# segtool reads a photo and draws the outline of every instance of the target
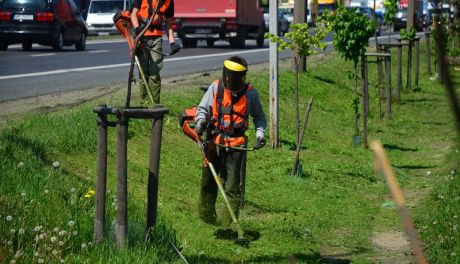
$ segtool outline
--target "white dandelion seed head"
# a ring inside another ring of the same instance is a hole
[[[44,235],[42,234],[40,234],[39,237],[40,240],[44,239]]]
[[[16,165],[19,167],[23,167],[24,166],[24,162],[20,161],[22,162],[20,162]]]
[[[16,231],[14,228],[10,230],[10,233],[14,234]]]
[[[10,264],[15,264],[16,262],[16,260],[12,259],[11,261],[10,259]]]
[[[73,231],[72,233],[75,237],[76,235],[77,237],[78,233],[77,231]]]
[[[82,249],[86,248],[88,246],[84,243],[82,243],[81,246]]]
[[[42,226],[35,226],[34,229],[35,232],[39,232],[41,230]]]
[[[6,217],[6,221],[12,221],[13,217],[12,219],[12,216],[9,215]]]
[[[42,263],[44,263],[44,260],[40,258],[40,260],[39,258],[37,262],[41,264]]]
[[[72,220],[68,222],[68,224],[71,228],[72,227],[75,225],[75,221],[72,221]]]
[[[24,193],[23,191],[21,194],[22,197],[25,197],[26,195],[25,191]]]
[[[59,241],[59,245],[62,246],[64,245],[64,242],[63,241]]]
[[[44,191],[45,194],[48,194],[49,192],[48,188],[47,190],[46,188]]]
[[[426,171],[425,175],[426,173],[426,177],[427,176],[431,175],[431,171]]]
[[[51,249],[53,248],[49,247],[44,248],[47,250],[45,251],[51,251]]]
[[[66,235],[66,231],[64,230],[63,230],[59,232],[59,236],[63,236]]]
[[[60,259],[60,263],[65,263],[64,259]]]
[[[453,257],[456,256],[456,252],[454,251],[452,252],[451,253],[450,255]]]
[[[59,168],[60,167],[60,163],[58,161],[54,161],[56,162],[53,162],[52,166],[54,167],[52,168]]]
[[[57,250],[53,250],[52,253],[52,255],[57,255],[58,251],[57,253]]]
[[[35,252],[34,255],[36,257],[40,256],[39,255],[39,252]]]
[[[59,233],[59,228],[57,227],[56,226],[53,230],[53,232],[57,233],[58,231]]]
[[[8,246],[11,246],[13,243],[10,239],[7,243]]]
[[[37,234],[35,237],[35,241],[38,242],[39,240],[39,236]]]
[[[50,240],[52,243],[56,242],[57,240],[58,239],[54,236],[52,236]]]
[[[25,229],[21,228],[18,230],[18,232],[21,236],[22,235],[25,233]]]
[[[16,259],[20,257],[22,254],[23,253],[19,250],[15,252],[14,258],[16,258]]]
[[[76,192],[76,189],[75,188],[71,188],[70,192],[71,190],[71,194],[72,193]]]

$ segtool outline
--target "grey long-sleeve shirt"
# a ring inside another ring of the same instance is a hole
[[[261,105],[259,96],[257,91],[253,88],[246,92],[247,103],[246,110],[246,114],[251,116],[253,120],[255,127],[256,131],[260,131],[265,132],[266,124],[266,119]],[[214,94],[217,93],[218,85],[218,81],[214,81],[209,87],[201,101],[198,107],[195,119],[197,121],[200,119],[207,119],[209,122],[209,118],[212,116],[212,109],[214,97]]]

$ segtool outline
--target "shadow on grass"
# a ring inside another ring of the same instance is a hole
[[[15,153],[14,149],[29,150],[33,157],[35,157],[43,164],[49,164],[52,162],[48,158],[46,154],[45,147],[40,143],[36,141],[29,138],[24,137],[17,131],[13,130],[6,133],[0,137],[0,140],[5,141],[5,153]]]
[[[330,255],[326,255],[322,256],[319,252],[315,252],[313,251],[307,254],[303,253],[298,253],[287,255],[283,255],[277,254],[271,255],[257,256],[250,259],[243,261],[246,263],[312,263],[335,264],[346,264],[351,263],[351,260],[345,257],[357,254],[364,252],[359,249],[345,254]],[[207,257],[203,255],[193,255],[186,257],[189,263],[236,263],[236,261],[232,261],[227,259],[219,258]]]
[[[412,99],[411,98],[407,99],[401,100],[401,104],[410,103],[418,103],[435,102],[445,102],[445,100],[434,98],[422,98]]]
[[[393,167],[400,169],[427,169],[432,168],[435,166],[427,165],[429,166],[425,165],[393,165]]]
[[[288,146],[288,149],[294,151],[296,150],[296,144],[295,142],[291,142],[286,140],[280,140],[280,143],[283,145]],[[301,146],[301,150],[306,150],[307,148],[305,146]]]
[[[399,146],[392,144],[384,144],[383,147],[387,150],[391,150],[408,151],[415,152],[419,150],[416,148],[408,148]]]
[[[329,84],[336,84],[336,82],[334,80],[320,76],[315,76],[317,75],[313,76],[313,78],[323,82],[325,82]]]

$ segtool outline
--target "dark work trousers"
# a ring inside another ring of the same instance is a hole
[[[236,217],[238,218],[240,201],[240,191],[239,187],[240,179],[241,167],[243,152],[221,149],[217,152],[213,152],[208,155],[208,159],[215,167],[217,174],[219,174],[227,197]],[[202,177],[200,194],[199,209],[200,218],[206,223],[215,224],[216,222],[216,214],[215,205],[218,191],[218,187],[212,174],[211,169],[207,166],[202,168]],[[222,226],[228,226],[233,222],[224,202],[219,213]]]

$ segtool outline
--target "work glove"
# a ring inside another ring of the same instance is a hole
[[[142,29],[143,28],[139,26],[135,28],[134,31],[134,37],[136,37],[141,33]]]
[[[263,129],[257,129],[256,132],[256,142],[254,146],[254,149],[259,149],[265,146],[266,142],[264,133]]]
[[[198,136],[202,136],[204,132],[205,131],[207,126],[207,122],[206,119],[198,119],[196,122],[195,129]]]
[[[173,42],[171,43],[170,44],[171,52],[170,54],[172,55],[180,51],[181,48],[177,43]]]

